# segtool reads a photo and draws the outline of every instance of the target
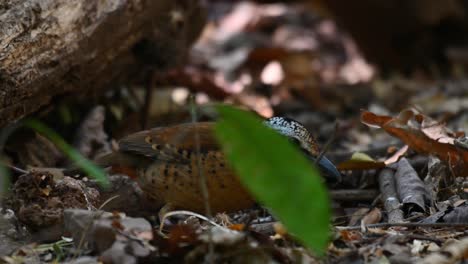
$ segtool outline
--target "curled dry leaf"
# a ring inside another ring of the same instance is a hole
[[[460,200],[452,205],[445,206],[445,208],[433,214],[422,221],[424,223],[436,223],[440,222],[451,223],[466,223],[468,227],[468,206],[465,200]]]
[[[360,208],[354,212],[351,216],[349,221],[348,226],[354,226],[358,225],[361,220],[370,210],[369,208]]]
[[[455,208],[450,212],[446,214],[443,217],[444,222],[451,223],[466,223],[468,226],[468,205],[464,205]]]
[[[231,230],[238,231],[240,231],[238,232],[245,230],[245,224],[233,224],[227,227]]]
[[[422,153],[435,155],[449,164],[458,176],[468,176],[468,150],[463,148],[458,147],[455,143],[457,138],[461,137],[462,133],[454,133],[444,126],[444,124],[436,121],[424,115],[413,109],[408,109],[403,111],[396,117],[377,115],[368,111],[361,111],[361,122],[369,126],[382,128],[387,132],[392,135],[399,138],[403,141],[410,147],[416,151]]]
[[[341,238],[345,241],[358,241],[362,239],[362,235],[360,232],[356,231],[344,230],[339,230]]]
[[[63,215],[64,231],[72,235],[75,246],[79,247],[85,245],[86,248],[95,252],[108,255],[106,259],[110,258],[117,253],[119,255],[124,253],[133,256],[141,255],[141,249],[134,242],[145,247],[146,243],[153,238],[151,225],[146,219],[129,217],[121,213],[112,213],[101,211],[94,211],[79,209],[65,209]],[[125,248],[122,253],[117,250]],[[142,236],[138,235],[143,232],[146,234]],[[114,261],[111,263],[123,263]]]
[[[419,211],[424,212],[426,208],[425,207],[426,204],[430,199],[423,182],[419,177],[417,173],[410,164],[404,157],[397,164],[397,169],[394,177],[395,177],[396,188],[399,196],[399,200],[402,202],[404,210],[405,208],[408,213],[415,211]]]
[[[374,224],[380,222],[382,218],[382,214],[380,209],[376,207],[373,209],[363,217],[361,223],[365,225]]]
[[[403,222],[403,212],[400,208],[400,201],[398,197],[396,189],[395,176],[395,172],[389,168],[384,168],[379,174],[378,180],[380,189],[382,196],[382,200],[384,203],[384,207],[387,212],[388,218],[388,223],[398,223]]]
[[[164,253],[171,255],[181,254],[186,251],[188,246],[193,246],[199,243],[198,235],[194,227],[189,225],[173,225],[170,229],[167,239],[163,238],[156,234],[156,240],[152,242]]]
[[[390,157],[387,159],[386,159],[384,163],[387,165],[392,164],[398,162],[399,159],[404,156],[408,149],[408,145],[405,145],[397,151]]]

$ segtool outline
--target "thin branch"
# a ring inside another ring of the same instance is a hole
[[[196,126],[195,127],[195,133],[194,137],[196,149],[197,165],[199,172],[200,185],[202,194],[204,200],[205,212],[207,216],[211,218],[212,216],[211,208],[209,202],[209,195],[208,190],[207,181],[206,177],[202,168],[201,155],[200,136]],[[190,107],[192,119],[192,122],[195,123],[198,121],[197,113],[197,109],[193,95],[191,95],[190,98]]]
[[[104,207],[105,206],[113,200],[121,196],[119,195],[115,195],[109,198],[101,204],[101,205],[98,209],[98,210],[102,210]]]
[[[375,199],[379,194],[378,190],[372,189],[365,190],[355,189],[344,189],[340,190],[330,190],[329,192],[332,199],[338,201],[371,201]]]
[[[185,210],[178,210],[176,211],[172,211],[165,214],[164,215],[162,219],[161,218],[160,232],[162,232],[164,225],[165,220],[169,217],[171,216],[178,215],[187,215],[196,217],[205,221],[213,225],[221,228],[226,228],[224,227],[209,219],[209,218],[197,213],[191,211]]]
[[[209,201],[209,197],[207,181],[206,176],[203,171],[201,159],[201,154],[200,137],[199,132],[195,125],[195,135],[194,135],[196,150],[196,156],[199,173],[200,186],[203,198],[206,215],[210,218],[212,217],[212,213]],[[212,241],[212,236],[211,229],[209,229],[208,232],[209,241],[208,246],[208,263],[214,263],[214,245]],[[190,98],[190,106],[192,121],[194,123],[198,122],[197,112],[197,108],[195,100],[193,93]]]
[[[456,227],[454,228],[461,227],[468,228],[468,223],[378,223],[376,224],[371,224],[363,226],[366,228],[386,228],[399,226],[400,227],[421,227],[426,228],[431,227],[435,228],[450,227]],[[249,225],[251,229],[261,233],[265,233],[272,234],[275,232],[273,227],[276,221],[268,222]],[[341,231],[359,230],[363,227],[360,225],[356,226],[335,226],[335,228]]]
[[[16,167],[10,164],[9,164],[2,159],[0,159],[0,165],[8,168],[16,172],[23,174],[28,174],[29,172],[29,171]]]
[[[431,227],[435,228],[448,227],[461,227],[468,228],[468,224],[466,223],[379,223],[375,224],[371,224],[363,226],[367,228],[379,228],[400,227],[426,227],[424,228]],[[362,228],[362,226],[358,225],[360,226],[334,226],[339,230],[358,230]]]
[[[315,161],[316,166],[318,163],[328,150],[331,145],[331,144],[335,139],[337,133],[338,127],[338,122],[335,122],[335,124],[334,129],[332,134],[322,148],[322,149]]]

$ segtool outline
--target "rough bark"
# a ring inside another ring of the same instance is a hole
[[[117,80],[125,79],[143,69],[139,66],[151,64],[155,69],[166,68],[171,64],[180,60],[190,44],[198,34],[203,24],[203,13],[194,1],[148,0],[8,0],[0,3],[0,127],[31,113],[50,103],[55,96],[66,93],[81,93],[101,90]]]

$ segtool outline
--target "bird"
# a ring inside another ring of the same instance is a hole
[[[200,178],[200,172],[205,176],[208,193],[208,203],[212,213],[231,212],[249,208],[255,204],[255,200],[230,167],[214,135],[214,122],[192,122],[172,126],[155,128],[130,134],[119,141],[117,150],[97,158],[96,163],[104,167],[110,167],[115,172],[122,172],[135,179],[140,187],[155,207],[164,208],[164,211],[179,210],[187,210],[199,213],[205,213],[205,203],[201,189]],[[273,117],[264,121],[265,125],[283,135],[299,148],[312,160],[318,157],[320,151],[317,143],[309,131],[300,123],[292,119],[284,117]],[[331,161],[323,156],[316,162],[323,174],[336,181],[340,179],[341,175]],[[195,138],[195,133],[198,133],[197,144]]]

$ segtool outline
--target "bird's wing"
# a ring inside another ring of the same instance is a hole
[[[214,123],[210,122],[199,122],[197,123],[189,123],[168,127],[156,128],[149,130],[138,132],[130,135],[124,138],[119,141],[119,150],[124,153],[135,154],[149,158],[153,160],[185,162],[190,162],[190,156],[197,151],[197,146],[196,142],[198,141],[201,153],[216,150],[220,150],[213,133],[213,127]]]

